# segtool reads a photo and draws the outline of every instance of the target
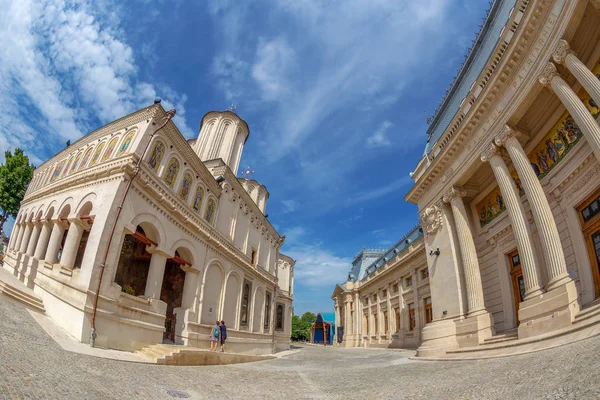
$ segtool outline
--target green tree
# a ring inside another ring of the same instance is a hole
[[[291,339],[297,341],[310,340],[310,329],[316,318],[316,314],[309,312],[305,312],[301,317],[296,315],[293,316],[292,321],[292,332]]]
[[[28,185],[32,178],[35,167],[29,163],[28,157],[24,155],[23,151],[17,148],[12,155],[10,151],[5,151],[5,164],[0,166],[0,232],[2,232],[3,225],[9,217],[16,218],[21,203]]]
[[[314,313],[310,312],[306,312],[301,316],[302,321],[309,323],[311,325],[315,322],[316,318],[316,316]]]

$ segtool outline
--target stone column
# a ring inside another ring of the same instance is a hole
[[[554,64],[549,61],[538,79],[543,85],[548,86],[554,91],[570,114],[586,138],[598,161],[600,161],[600,127],[589,111],[577,95],[563,79],[559,75]]]
[[[30,239],[27,247],[26,254],[29,256],[33,256],[36,246],[37,246],[42,226],[40,223],[35,223],[32,230],[31,239]]]
[[[392,328],[393,320],[395,317],[391,305],[391,291],[392,287],[391,283],[388,283],[387,290],[387,305],[388,321],[388,325],[386,328],[388,332],[387,333],[386,337],[391,340],[391,335],[392,335],[394,331]]]
[[[484,304],[482,284],[478,260],[472,232],[469,225],[467,213],[463,202],[462,197],[466,196],[466,191],[459,187],[453,187],[443,197],[444,202],[449,203],[451,207],[455,222],[457,235],[462,258],[467,292],[468,304],[468,315],[476,313],[485,309]]]
[[[152,255],[150,263],[146,286],[144,295],[149,298],[160,299],[163,277],[164,279],[164,272],[168,255],[161,251],[154,249],[147,249]]]
[[[65,227],[57,220],[52,221],[53,225],[52,230],[46,252],[44,257],[45,261],[51,264],[57,263],[58,259],[57,260],[59,250],[64,233]]]
[[[344,303],[345,308],[344,315],[344,333],[343,342],[348,343],[348,336],[350,332],[351,326],[350,321],[351,317],[350,306],[350,301],[348,296],[345,296]]]
[[[78,219],[72,219],[70,224],[64,246],[60,261],[60,264],[66,268],[72,270],[74,267],[78,252],[79,247],[83,233],[85,229],[82,222]]]
[[[593,72],[582,62],[578,58],[570,48],[568,42],[564,40],[560,40],[558,45],[552,57],[555,62],[559,64],[563,64],[573,75],[577,80],[585,89],[598,106],[600,104],[600,82]]]
[[[376,334],[378,337],[378,341],[381,339],[382,335],[382,330],[381,328],[383,324],[383,319],[381,309],[381,294],[378,289],[376,292],[377,294],[376,305],[377,321],[377,325],[375,329]]]
[[[22,239],[20,243],[20,246],[19,251],[22,253],[26,253],[26,252],[31,235],[33,227],[33,223],[29,222],[26,225]]]
[[[529,224],[515,184],[505,163],[500,153],[499,148],[492,143],[481,156],[481,160],[485,162],[490,162],[492,169],[506,205],[518,250],[522,268],[525,286],[525,298],[527,299],[542,293],[540,283],[541,281],[537,258],[531,239],[531,234]],[[531,168],[528,162],[528,168]]]
[[[15,242],[13,244],[13,249],[15,252],[19,251],[20,247],[20,245],[24,232],[24,224],[20,223],[22,224],[18,224],[18,230],[16,234]]]
[[[38,241],[37,245],[34,252],[34,258],[39,259],[37,260],[42,260],[47,250],[48,244],[52,230],[52,224],[49,222],[43,222],[40,235]]]
[[[358,291],[355,295],[355,317],[354,324],[355,322],[355,327],[354,331],[356,335],[356,347],[360,346],[362,331],[362,317],[363,313],[362,306],[360,298]]]
[[[568,274],[561,241],[551,209],[541,184],[532,168],[528,158],[517,138],[514,130],[507,126],[504,132],[495,139],[496,144],[505,146],[516,169],[531,207],[532,214],[538,230],[549,279],[548,290],[571,280]]]
[[[418,269],[414,269],[412,273],[413,279],[413,283],[412,287],[413,291],[413,301],[415,305],[415,326],[413,334],[416,337],[420,332],[421,323],[420,322],[420,312],[421,302],[418,296]]]
[[[8,248],[11,250],[15,249],[17,245],[21,229],[21,225],[19,224],[15,224],[13,228],[13,230],[10,237],[9,244]]]
[[[193,307],[197,288],[198,284],[197,280],[198,280],[199,271],[187,265],[181,268],[186,272],[185,277],[184,286],[183,290],[181,308],[184,309],[190,309]]]

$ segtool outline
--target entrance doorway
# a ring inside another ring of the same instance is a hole
[[[520,322],[518,316],[519,306],[522,301],[524,301],[525,292],[525,288],[522,270],[519,257],[518,250],[508,254],[510,268],[510,272],[513,289],[513,295],[515,307],[515,313],[516,317],[517,325],[518,326]]]
[[[174,260],[179,259],[179,253],[175,252],[175,259],[172,258],[167,260],[161,290],[160,300],[166,303],[167,305],[165,324],[165,331],[163,335],[163,342],[170,343],[175,343],[176,315],[174,311],[175,308],[181,307],[184,283],[185,279],[185,272],[181,269],[181,264]]]
[[[600,297],[600,189],[589,198],[577,209],[582,226],[592,270],[594,280],[595,296],[596,298]]]

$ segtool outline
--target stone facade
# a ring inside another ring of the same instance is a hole
[[[212,323],[224,319],[228,327],[228,350],[262,354],[289,347],[291,328],[293,265],[279,251],[285,237],[279,235],[264,216],[268,191],[254,180],[252,184],[236,177],[243,146],[250,132],[246,123],[231,111],[207,113],[203,119],[198,140],[186,141],[159,103],[111,123],[85,136],[38,167],[23,200],[9,244],[4,266],[28,285],[43,299],[48,316],[82,342],[90,342],[90,327],[95,322],[95,345],[130,351],[165,341],[207,348]],[[288,268],[278,267],[286,259]]]
[[[335,344],[344,347],[392,347],[415,348],[421,343],[421,330],[431,314],[431,297],[429,285],[429,270],[427,265],[422,228],[418,226],[413,229],[394,246],[384,251],[362,251],[355,258],[348,281],[336,287],[333,293],[335,312],[336,337]],[[381,255],[366,267],[359,269],[365,272],[355,278],[352,272],[363,260],[365,253],[370,254],[377,253]]]
[[[436,257],[426,257],[431,273],[429,284],[433,301],[433,321],[423,328],[418,356],[434,356],[459,347],[479,346],[495,334],[514,331],[519,339],[536,336],[571,326],[580,309],[595,301],[600,295],[600,182],[597,178],[600,170],[600,13],[595,2],[584,0],[496,0],[475,46],[431,124],[425,154],[411,175],[415,182],[405,199],[418,205],[425,236],[424,247],[427,253],[440,249]]]

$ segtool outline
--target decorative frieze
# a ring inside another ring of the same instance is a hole
[[[430,207],[426,208],[424,212],[420,215],[420,224],[424,231],[425,235],[434,235],[442,225],[442,211],[440,205],[433,205]]]

